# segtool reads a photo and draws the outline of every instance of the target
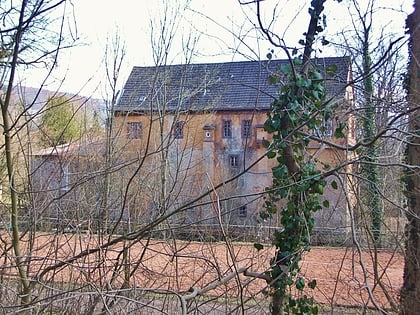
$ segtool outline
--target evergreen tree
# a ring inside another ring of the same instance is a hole
[[[41,143],[43,147],[47,147],[65,144],[79,138],[80,134],[80,123],[79,115],[75,112],[74,105],[69,98],[63,95],[59,96],[49,97],[45,106],[45,110],[41,118],[41,123],[40,127],[41,131]]]

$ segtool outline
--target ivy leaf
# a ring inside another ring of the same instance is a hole
[[[268,148],[270,146],[270,142],[268,140],[264,139],[262,142],[264,148]]]
[[[326,74],[331,77],[334,76],[338,68],[337,65],[333,64],[334,65],[331,65],[327,67],[326,68]]]
[[[287,174],[287,167],[284,165],[279,165],[281,166],[273,167],[273,176],[280,179],[286,176]]]
[[[279,192],[281,198],[286,198],[288,194],[288,189],[281,189]]]
[[[344,129],[346,125],[344,124],[346,123],[340,122],[338,126],[335,130],[334,135],[334,137],[339,138],[345,138]]]
[[[305,286],[305,282],[303,278],[301,277],[300,277],[296,280],[295,285],[296,283],[296,288],[300,291],[302,291],[303,290]]]
[[[297,66],[302,65],[303,62],[301,57],[295,57],[293,60],[293,64]]]
[[[318,71],[314,71],[314,73],[312,75],[314,80],[321,81],[323,80],[322,74]],[[323,85],[319,86],[322,87],[322,86]],[[320,89],[319,87],[318,89]]]
[[[273,125],[273,121],[271,119],[267,119],[264,124],[264,130],[269,133],[273,133],[275,131],[275,127]]]
[[[277,157],[276,156],[276,152],[272,151],[271,151],[267,153],[267,157],[270,159]]]
[[[329,208],[330,204],[328,200],[324,200],[323,203],[323,205],[325,208]]]
[[[268,214],[265,212],[260,212],[260,217],[262,220],[266,220],[270,217],[269,214]]]
[[[281,64],[279,67],[280,72],[285,73],[283,74],[287,74],[291,72],[291,68],[290,64]]]
[[[336,181],[333,181],[331,184],[332,188],[336,190],[338,189],[338,185]]]
[[[262,244],[258,243],[254,243],[254,246],[257,250],[258,251],[262,250],[264,247]]]
[[[308,287],[312,289],[314,289],[316,287],[317,283],[318,282],[314,279],[308,283]]]
[[[269,75],[269,76],[268,80],[270,85],[272,85],[277,84],[280,80],[278,76],[274,75]]]

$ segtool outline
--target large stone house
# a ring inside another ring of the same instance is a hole
[[[264,189],[271,184],[271,169],[274,162],[265,157],[266,150],[262,143],[269,136],[264,130],[264,124],[272,102],[278,95],[279,85],[269,85],[269,75],[278,71],[279,67],[287,64],[288,60],[272,60],[201,64],[172,65],[155,67],[134,67],[122,91],[118,102],[114,109],[114,130],[121,152],[120,158],[136,162],[129,173],[131,189],[130,201],[143,220],[174,211],[178,213],[170,218],[173,224],[187,224],[216,225],[222,223],[232,226],[253,227],[261,223],[258,219],[262,206]],[[338,105],[335,119],[319,131],[318,136],[341,145],[353,143],[354,127],[350,114],[353,103],[353,94],[350,61],[345,56],[312,60],[322,69],[335,68],[334,74],[325,76],[328,96]],[[341,184],[338,190],[327,189],[326,196],[329,200],[329,206],[316,214],[316,228],[323,230],[344,230],[349,226],[348,203],[345,196],[350,181],[344,174],[337,182]],[[351,156],[345,151],[338,151],[330,146],[312,140],[308,156],[316,156],[318,160],[334,165],[345,163]],[[340,120],[347,123],[346,138],[338,140],[333,138],[333,131]],[[276,226],[278,217],[263,224]],[[195,203],[196,199],[210,190],[210,194]]]

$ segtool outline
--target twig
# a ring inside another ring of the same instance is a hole
[[[230,273],[221,279],[219,280],[214,281],[209,284],[201,289],[199,289],[192,287],[190,290],[191,293],[182,297],[186,300],[189,300],[194,298],[199,295],[202,295],[207,292],[214,289],[223,284],[229,281],[234,278],[238,275],[242,273],[245,273],[247,269],[246,267],[242,267],[237,269],[237,271],[233,272]]]

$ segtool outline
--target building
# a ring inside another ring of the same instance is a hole
[[[31,191],[26,198],[33,211],[28,211],[26,220],[38,229],[43,230],[73,231],[79,229],[86,229],[94,223],[93,219],[101,216],[101,206],[103,198],[104,182],[103,171],[105,142],[103,138],[95,137],[86,137],[70,144],[66,144],[39,150],[31,154],[31,164],[30,183]]]
[[[264,124],[273,100],[277,97],[279,86],[269,84],[269,76],[288,64],[288,60],[273,60],[202,64],[173,65],[154,67],[134,67],[122,91],[117,105],[114,109],[114,135],[119,139],[118,147],[121,151],[120,160],[133,161],[132,170],[126,174],[130,179],[130,208],[134,208],[136,213],[147,220],[176,211],[168,222],[191,227],[192,223],[204,226],[250,227],[260,226],[259,213],[262,209],[264,189],[271,184],[271,169],[273,161],[265,157],[266,150],[262,142],[270,136],[264,131]],[[337,105],[334,121],[325,125],[317,136],[340,145],[352,144],[354,136],[354,128],[350,114],[353,103],[353,92],[350,83],[352,78],[349,58],[338,57],[312,60],[325,72],[327,94]],[[329,206],[316,214],[316,227],[321,230],[343,232],[349,225],[348,205],[344,194],[350,181],[344,175],[339,179],[340,190],[327,189],[326,196],[329,200]],[[328,145],[312,141],[309,154],[331,165],[343,164],[351,158],[346,151],[339,151]],[[339,121],[347,123],[346,138],[338,140],[333,138],[333,131]],[[277,226],[277,218],[270,222],[262,222],[268,226]],[[328,69],[335,69],[334,73],[327,75]]]
[[[122,232],[159,220],[161,232],[169,227],[183,234],[205,233],[213,235],[223,231],[235,235],[266,236],[271,227],[278,227],[279,217],[266,221],[260,220],[265,188],[271,185],[271,171],[274,161],[267,158],[263,141],[271,136],[264,131],[264,124],[273,100],[277,97],[279,86],[269,84],[268,76],[289,63],[285,59],[259,62],[253,61],[207,64],[174,65],[157,67],[134,67],[114,108],[110,136],[106,139],[84,138],[74,143],[33,152],[31,159],[31,193],[29,198],[34,210],[31,220],[44,229],[62,229],[78,227],[85,229],[103,229]],[[327,92],[337,106],[334,119],[318,131],[318,137],[344,147],[354,141],[354,129],[351,116],[352,96],[350,61],[346,58],[326,58],[313,61],[323,69],[336,69],[332,75],[325,75]],[[330,205],[315,214],[317,237],[334,234],[345,235],[349,225],[348,203],[346,197],[351,180],[345,173],[352,173],[348,165],[335,180],[339,185],[339,189],[327,189],[326,196]],[[324,143],[312,141],[307,154],[333,166],[345,163],[352,157],[344,150],[339,150]],[[336,124],[343,121],[347,123],[346,138],[338,140],[332,137]]]

